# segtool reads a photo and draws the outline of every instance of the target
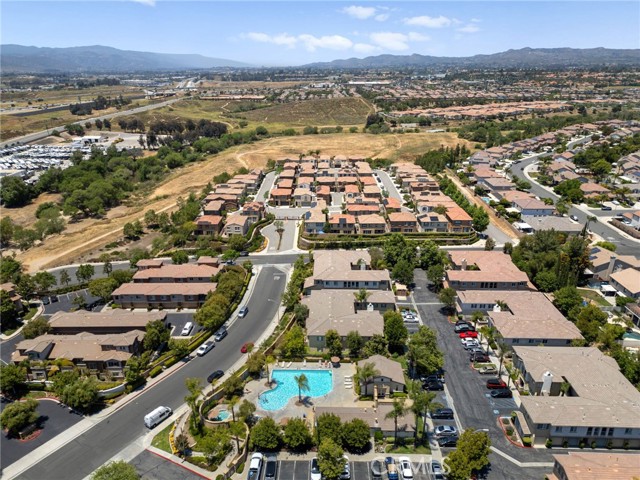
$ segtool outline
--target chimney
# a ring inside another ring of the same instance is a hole
[[[616,255],[612,254],[608,265],[605,273],[604,280],[609,282],[610,276],[613,272],[614,274],[614,268],[616,263],[616,259],[617,259]]]
[[[461,268],[462,270],[466,270],[467,268],[467,262],[466,258],[463,258],[461,264]]]
[[[553,375],[551,372],[547,371],[542,375],[542,380],[541,395],[550,395],[551,391],[551,387],[553,382]]]

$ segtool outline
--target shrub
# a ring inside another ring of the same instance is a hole
[[[506,432],[508,436],[512,436],[514,432],[514,429],[511,427],[507,427],[506,430]]]
[[[612,440],[608,440],[606,447],[607,449],[611,449],[613,448],[613,444]]]
[[[563,449],[564,448],[568,448],[568,441],[566,440],[564,440],[562,444]]]
[[[547,448],[551,448],[553,445],[553,443],[551,439],[547,439],[545,443],[545,447]]]
[[[593,440],[590,445],[592,449],[595,449],[597,444],[595,440]]]
[[[154,378],[163,371],[163,367],[161,366],[157,366],[150,371],[149,376],[150,378]]]
[[[582,449],[585,447],[586,443],[584,439],[579,442],[579,448]]]
[[[243,463],[242,463],[237,467],[236,472],[238,474],[242,474],[244,469],[245,464]]]
[[[374,436],[374,440],[377,442],[382,442],[384,438],[383,435],[384,434],[380,431],[375,431]]]

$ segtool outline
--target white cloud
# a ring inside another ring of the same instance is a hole
[[[372,7],[354,6],[353,5],[344,8],[340,11],[350,16],[358,19],[363,20],[367,19],[375,15],[376,11],[376,7]]]
[[[409,25],[426,27],[429,28],[438,28],[447,27],[454,23],[453,20],[441,15],[437,17],[424,16],[410,17],[403,20],[405,24]]]
[[[467,33],[475,33],[479,31],[480,31],[480,29],[477,25],[473,24],[468,24],[463,27],[457,29],[458,32]]]
[[[481,20],[477,18],[472,18],[470,21],[473,23],[479,23],[483,20]]]
[[[156,2],[156,0],[130,0],[133,1],[135,3],[137,3],[149,6],[155,6]]]
[[[284,33],[272,36],[264,33],[256,32],[251,32],[244,35],[243,36],[252,40],[263,43],[271,43],[277,45],[283,45],[289,48],[293,48],[296,44],[298,42],[298,38]]]
[[[370,34],[370,40],[376,45],[387,50],[398,51],[407,50],[409,47],[408,43],[409,39],[409,36],[401,33],[389,32],[378,32]]]
[[[374,17],[374,19],[377,21],[381,22],[385,21],[389,18],[389,14],[379,14]]]
[[[380,49],[379,48],[373,45],[364,43],[356,43],[353,47],[354,51],[358,53],[367,54],[372,53]]]
[[[350,48],[353,46],[353,42],[347,38],[339,35],[334,35],[318,37],[308,34],[303,34],[298,36],[298,39],[305,45],[306,49],[312,52],[319,48],[324,48],[334,50],[345,50]]]
[[[431,38],[429,36],[416,32],[409,32],[408,36],[410,40],[415,41],[429,41]]]

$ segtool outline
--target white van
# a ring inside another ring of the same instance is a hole
[[[184,326],[181,333],[182,336],[188,336],[193,328],[193,323],[191,322],[187,322]]]
[[[172,410],[168,407],[160,406],[148,414],[144,418],[144,423],[147,428],[151,429],[163,421],[167,418],[173,414]]]

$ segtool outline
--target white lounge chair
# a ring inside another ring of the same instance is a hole
[[[286,366],[286,368],[290,368],[292,364],[292,362],[289,362]]]

